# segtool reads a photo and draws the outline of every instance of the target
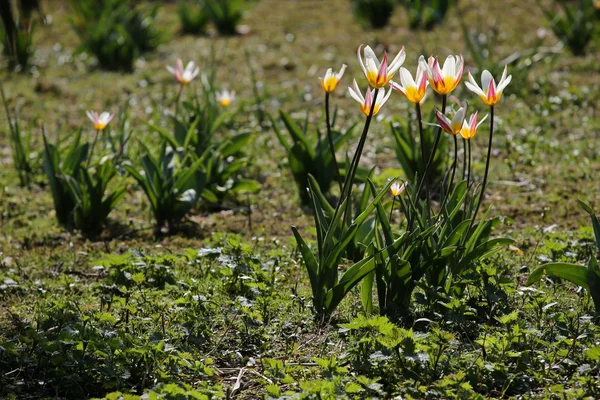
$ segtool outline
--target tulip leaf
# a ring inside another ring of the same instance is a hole
[[[541,280],[545,276],[551,276],[567,280],[586,289],[589,289],[587,276],[588,272],[588,268],[585,266],[577,264],[560,262],[550,263],[543,265],[531,273],[526,283],[527,287]]]

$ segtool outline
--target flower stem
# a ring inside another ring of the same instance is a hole
[[[489,137],[488,150],[486,164],[483,181],[479,197],[469,228],[467,231],[468,233],[472,228],[476,219],[480,206],[483,200],[486,186],[487,182],[492,148],[493,136],[494,114],[494,106],[490,106],[490,128]]]
[[[442,202],[438,216],[436,222],[440,217],[443,212],[451,192],[456,170],[458,159],[458,144],[457,135],[453,135],[454,143],[454,160],[452,165],[452,169],[451,176],[447,190],[447,191]]]
[[[331,221],[332,225],[329,227],[328,232],[333,228],[333,225],[336,221],[341,205],[346,198],[350,197],[354,178],[362,153],[370,125],[374,112],[377,97],[379,93],[379,89],[375,89],[373,95],[372,105],[368,116],[367,116],[363,130],[356,150],[350,165],[347,171],[342,191],[334,212],[334,215]],[[347,205],[344,211],[344,218],[349,207]]]
[[[469,188],[471,175],[471,142],[470,140],[466,140],[468,143],[468,163],[467,182],[467,188]]]
[[[340,177],[340,173],[339,166],[336,159],[335,148],[332,135],[330,117],[329,105],[329,101],[330,93],[326,91],[325,99],[325,103],[326,121],[328,140],[335,172],[335,176],[339,186],[340,192],[340,196],[343,190],[342,183]]]
[[[442,129],[443,128],[439,127],[437,133],[434,143],[433,148],[431,152],[424,172],[416,192],[415,193],[415,204],[416,204],[424,183],[426,180],[428,172],[434,158],[441,136]],[[446,95],[442,95],[442,107],[441,111],[443,115],[446,109],[447,97]],[[409,223],[409,230],[411,230],[413,225],[413,219]],[[429,193],[426,195],[429,196]],[[429,212],[429,209],[426,211]]]
[[[388,218],[391,223],[391,221],[392,217],[395,203],[396,196],[393,196],[392,206],[390,211],[389,218]]]
[[[185,84],[180,84],[180,85],[175,101],[175,116],[177,117],[179,110],[179,103],[182,93],[184,85]]]
[[[100,131],[101,130],[97,129],[89,152],[86,164],[86,168],[88,168],[89,167],[92,156],[93,151],[97,141]]]
[[[462,178],[460,179],[464,180],[465,179],[467,160],[467,146],[466,139],[463,138],[463,161]]]
[[[423,175],[425,175],[426,167],[426,162],[425,143],[424,136],[420,103],[415,103],[416,109],[420,139],[420,143],[422,159]],[[430,205],[429,192],[428,183],[429,182],[425,181],[426,195],[427,209],[427,213],[429,213]],[[416,196],[420,195],[420,189]]]

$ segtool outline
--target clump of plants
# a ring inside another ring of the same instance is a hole
[[[224,108],[230,106],[234,98],[231,93],[218,92],[221,101],[217,102],[217,94],[209,77],[203,89],[203,97],[196,96],[189,100],[181,101],[183,92],[199,74],[199,69],[192,61],[184,68],[182,60],[178,60],[175,68],[167,67],[179,85],[179,89],[175,98],[174,113],[168,117],[172,130],[150,123],[150,128],[160,136],[161,141],[158,153],[142,143],[143,153],[141,160],[142,170],[130,163],[124,167],[144,191],[155,221],[155,231],[158,235],[166,225],[170,233],[176,231],[181,222],[193,208],[221,205],[225,199],[237,194],[255,193],[260,187],[256,181],[241,177],[241,170],[250,162],[243,150],[249,143],[252,138],[249,132],[242,132],[227,138],[219,139],[214,134],[231,114],[219,110],[217,104]]]
[[[12,153],[13,165],[19,176],[19,182],[21,186],[29,186],[32,181],[34,170],[34,166],[32,160],[34,154],[31,143],[31,128],[26,132],[22,129],[19,120],[18,109],[15,108],[14,115],[11,112],[4,92],[4,88],[0,85],[0,92],[9,128],[9,135]]]
[[[372,289],[376,286],[380,313],[395,318],[406,318],[410,315],[412,292],[420,286],[433,306],[439,298],[460,298],[481,261],[512,241],[507,238],[493,238],[492,229],[501,221],[497,218],[478,220],[478,213],[484,198],[492,152],[495,108],[511,78],[505,69],[498,83],[487,70],[482,73],[481,85],[470,75],[466,86],[490,107],[490,132],[484,176],[481,185],[476,185],[472,171],[469,152],[464,155],[462,174],[459,167],[458,136],[470,144],[479,126],[488,117],[480,118],[477,111],[467,118],[468,103],[457,101],[457,109],[451,110],[446,101],[461,81],[465,64],[462,56],[450,55],[442,65],[436,57],[420,57],[415,77],[402,65],[406,56],[403,48],[390,63],[385,54],[381,62],[371,47],[359,48],[358,60],[370,86],[364,95],[356,81],[349,89],[351,97],[357,101],[366,119],[356,150],[347,170],[335,208],[331,206],[320,190],[316,179],[309,179],[307,188],[312,205],[317,236],[316,246],[312,249],[296,227],[292,229],[309,276],[313,295],[314,312],[321,317],[331,315],[343,298],[362,281],[361,298],[368,313],[372,308]],[[415,107],[421,152],[422,174],[417,170],[413,182],[400,183],[395,177],[384,188],[377,188],[371,179],[366,179],[372,198],[357,215],[353,215],[353,188],[358,167],[373,118],[389,99],[393,91],[401,92]],[[434,187],[427,182],[444,131],[454,140],[453,158],[443,181]],[[425,100],[428,85],[441,97],[441,109],[435,111],[437,129],[431,149],[426,149],[421,105]],[[342,269],[349,249],[359,232],[373,229],[373,236],[363,235],[363,258]],[[369,226],[364,225],[372,212],[376,214],[376,224]],[[383,201],[388,192],[392,194],[392,204],[388,210]],[[402,215],[400,226],[392,223],[395,210]],[[441,193],[436,206],[433,202],[433,193]],[[336,86],[342,76],[333,76]],[[335,159],[335,147],[329,149]],[[391,80],[397,73],[399,82]]]
[[[238,33],[237,30],[239,24],[243,16],[244,4],[244,0],[203,0],[204,4],[204,9],[210,20],[221,35],[234,35]]]
[[[204,2],[201,0],[180,0],[178,9],[178,13],[181,24],[182,33],[196,35],[205,33],[209,20],[209,16],[204,6]]]
[[[375,29],[381,29],[388,25],[396,6],[397,2],[396,0],[351,0],[355,17],[363,26]]]
[[[589,44],[600,36],[600,30],[598,27],[600,20],[600,12],[597,5],[593,1],[581,0],[577,1],[557,0],[555,1],[560,11],[556,11],[555,8],[549,8],[538,2],[550,24],[554,33],[569,49],[574,55],[579,56],[584,55]]]
[[[154,51],[163,40],[164,35],[155,23],[159,9],[159,5],[145,6],[138,5],[131,0],[122,1],[118,0],[71,0],[70,5],[73,12],[72,24],[81,41],[81,49],[95,56],[101,69],[113,70],[132,71],[137,58],[147,52]]]
[[[454,0],[403,0],[402,2],[408,14],[409,24],[410,28],[414,30],[419,29],[432,30],[437,25],[443,22],[452,4],[458,2]]]
[[[33,33],[34,29],[33,16],[34,11],[38,11],[41,16],[41,10],[39,0],[19,0],[15,3],[8,1],[3,1],[0,5],[0,18],[2,22],[3,28],[0,32],[0,42],[3,47],[3,54],[9,58],[9,64],[12,68],[19,66],[22,70],[28,66],[30,59],[34,52],[33,43]],[[16,3],[18,12],[12,8]]]
[[[89,113],[95,128],[95,135],[91,145],[81,140],[83,130],[79,129],[70,143],[51,144],[43,131],[44,149],[44,171],[48,179],[53,198],[56,216],[59,223],[68,228],[75,228],[80,230],[85,234],[98,233],[106,223],[109,214],[126,193],[126,185],[122,178],[118,184],[113,182],[120,177],[115,164],[115,157],[103,157],[99,160],[93,160],[93,153],[99,135],[106,127],[112,118],[110,114],[104,112],[100,115]]]

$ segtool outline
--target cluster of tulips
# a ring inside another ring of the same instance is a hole
[[[166,66],[166,69],[174,76],[175,80],[179,83],[180,87],[177,97],[178,102],[184,87],[190,84],[200,73],[200,68],[192,61],[188,62],[184,69],[182,60],[178,59],[175,67],[171,66]],[[87,111],[86,114],[91,121],[97,134],[91,148],[93,149],[97,139],[98,133],[104,130],[116,115],[105,111],[100,114],[94,111]],[[215,97],[218,103],[224,107],[228,107],[234,102],[236,94],[235,90],[230,91],[224,89],[215,93]]]
[[[458,134],[468,143],[469,172],[471,159],[470,140],[474,138],[478,128],[488,116],[479,119],[477,110],[467,119],[468,102],[462,102],[454,97],[458,107],[457,111],[447,112],[447,98],[459,85],[464,73],[464,59],[462,55],[449,55],[441,66],[437,56],[430,56],[427,60],[421,55],[418,60],[417,70],[414,78],[408,69],[402,66],[406,58],[404,46],[390,63],[386,52],[380,62],[371,46],[358,47],[357,55],[360,66],[370,86],[364,96],[355,78],[352,86],[348,88],[350,96],[360,104],[360,110],[368,117],[353,162],[357,164],[360,159],[371,118],[379,112],[394,91],[400,92],[409,101],[415,104],[419,129],[422,157],[425,164],[425,154],[421,105],[427,98],[428,86],[441,96],[442,102],[441,110],[435,109],[436,125],[439,129],[427,163],[424,167],[424,175],[420,178],[419,192],[424,182],[439,143],[440,135],[442,130],[453,137],[455,157],[450,180],[451,187],[456,169],[458,148],[457,139]],[[481,87],[469,72],[466,87],[480,98],[490,109],[490,133],[484,178],[475,217],[482,199],[488,176],[493,135],[494,107],[501,99],[504,90],[511,81],[512,76],[508,75],[506,65],[498,84],[489,71],[484,70],[481,75]],[[330,67],[319,81],[326,94],[326,103],[328,134],[332,135],[329,120],[329,94],[336,89],[346,70],[346,64],[335,74]],[[351,187],[356,167],[351,172],[351,177],[347,182]],[[342,190],[342,198],[350,191],[349,187]],[[397,73],[400,82],[392,80]],[[398,184],[394,188],[404,188],[407,186]],[[401,193],[396,190],[392,193],[395,197]],[[468,186],[470,178],[470,172],[467,176]],[[336,159],[331,146],[332,156]]]
[[[361,135],[352,159],[346,167],[343,182],[336,158],[329,109],[330,95],[338,86],[346,70],[345,64],[337,74],[330,68],[320,80],[325,94],[325,113],[329,148],[340,186],[340,195],[334,208],[323,195],[315,179],[310,179],[307,190],[313,205],[318,244],[312,251],[296,227],[292,229],[310,278],[316,315],[330,315],[347,293],[361,281],[361,300],[367,312],[371,308],[372,284],[376,282],[380,313],[388,315],[406,315],[410,307],[410,296],[422,279],[427,287],[444,290],[450,296],[461,296],[466,280],[457,285],[465,271],[472,271],[476,263],[499,249],[500,245],[513,242],[510,238],[491,238],[490,233],[497,219],[475,223],[487,181],[491,154],[494,110],[511,80],[506,67],[498,83],[488,70],[482,72],[481,87],[470,74],[466,86],[490,107],[490,134],[484,178],[478,195],[470,192],[470,150],[468,173],[466,166],[466,150],[463,165],[467,177],[453,186],[458,158],[458,135],[470,143],[483,119],[479,120],[477,111],[467,118],[468,103],[455,99],[458,105],[456,111],[447,109],[447,100],[462,80],[465,60],[459,55],[449,55],[441,66],[437,57],[420,57],[415,77],[403,66],[406,56],[404,48],[389,63],[387,53],[380,62],[371,47],[360,45],[357,53],[359,64],[370,87],[364,93],[355,79],[349,90],[350,96],[360,104],[360,108],[366,117]],[[359,204],[351,201],[354,182],[372,119],[391,97],[393,91],[401,92],[415,106],[420,138],[421,168],[413,183],[393,179],[380,191],[368,177]],[[437,211],[430,206],[432,192],[427,177],[440,143],[444,131],[454,138],[454,161],[442,186],[447,188]],[[421,106],[427,97],[428,85],[442,98],[441,109],[435,109],[436,133],[432,146],[426,145]],[[393,231],[390,222],[396,199],[400,203],[407,220],[406,230]],[[389,218],[381,201],[388,191],[393,197]],[[339,271],[344,257],[355,262],[339,276]],[[376,214],[376,224],[363,227],[372,212]],[[391,80],[397,73],[399,80]]]

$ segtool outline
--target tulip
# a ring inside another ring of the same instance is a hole
[[[451,135],[457,135],[462,130],[465,118],[467,106],[464,107],[460,107],[451,119],[439,111],[440,110],[435,109],[435,113],[438,124],[445,132]]]
[[[338,73],[333,73],[333,69],[329,68],[327,70],[324,77],[320,78],[321,85],[323,89],[326,93],[330,93],[334,91],[337,87],[339,83],[342,78],[347,67],[344,63]]]
[[[468,122],[464,120],[462,127],[460,130],[460,134],[463,139],[470,140],[476,135],[477,129],[485,120],[487,118],[487,114],[478,124],[478,112],[477,112],[471,116]]]
[[[498,84],[497,85],[491,73],[486,70],[483,71],[481,77],[482,86],[480,87],[474,79],[470,72],[468,73],[469,77],[469,82],[464,82],[467,88],[478,95],[482,99],[484,103],[490,106],[494,106],[499,102],[506,87],[511,81],[512,75],[507,76],[507,66],[505,66],[502,76]]]
[[[452,92],[457,86],[461,80],[464,69],[464,59],[462,55],[449,55],[444,62],[443,66],[440,68],[438,58],[430,56],[427,63],[422,55],[419,59],[419,66],[427,72],[430,84],[434,90],[441,95],[446,95]]]
[[[98,131],[104,130],[107,125],[111,122],[115,115],[108,112],[103,112],[99,114],[93,111],[86,111],[88,118],[92,121],[94,128]]]
[[[362,45],[358,48],[357,55],[361,67],[370,85],[374,88],[378,89],[383,87],[388,84],[392,77],[399,69],[403,63],[406,57],[404,47],[400,51],[390,64],[388,66],[387,57],[387,53],[385,53],[382,62],[380,63],[370,46],[366,46],[364,49],[364,62],[361,54]]]
[[[219,103],[224,107],[228,106],[234,101],[235,97],[235,91],[233,91],[229,92],[226,88],[220,92],[216,92],[216,98]]]
[[[397,181],[394,181],[390,187],[390,193],[392,194],[393,198],[389,216],[387,219],[391,221],[394,209],[396,197],[400,196],[406,188],[406,187],[408,183],[407,181],[403,182],[402,185],[396,180]]]
[[[422,102],[426,96],[426,91],[428,83],[427,73],[420,64],[415,75],[416,81],[415,80],[407,69],[403,67],[400,68],[400,84],[390,80],[391,87],[401,93],[411,102],[416,104]]]
[[[406,187],[408,183],[407,181],[406,181],[401,184],[397,181],[395,181],[390,187],[390,192],[392,196],[396,197],[402,194]]]
[[[86,111],[87,116],[92,122],[96,131],[88,156],[86,164],[86,167],[89,167],[93,151],[97,141],[100,132],[104,130],[109,123],[111,122],[115,115],[107,112],[103,112],[99,114],[93,111]]]
[[[373,95],[370,88],[367,89],[366,95],[364,98],[357,83],[354,79],[353,87],[349,87],[349,92],[352,98],[358,102],[361,106],[361,110],[366,116],[370,116],[371,108],[373,108],[373,116],[377,114],[381,107],[386,103],[390,96],[392,91],[392,87],[385,96],[378,96],[373,107]]]
[[[183,85],[188,84],[198,75],[200,71],[199,67],[196,67],[195,63],[191,60],[186,66],[184,70],[183,63],[181,59],[177,59],[177,63],[175,68],[168,66],[166,67],[169,72],[174,75],[177,81]]]

